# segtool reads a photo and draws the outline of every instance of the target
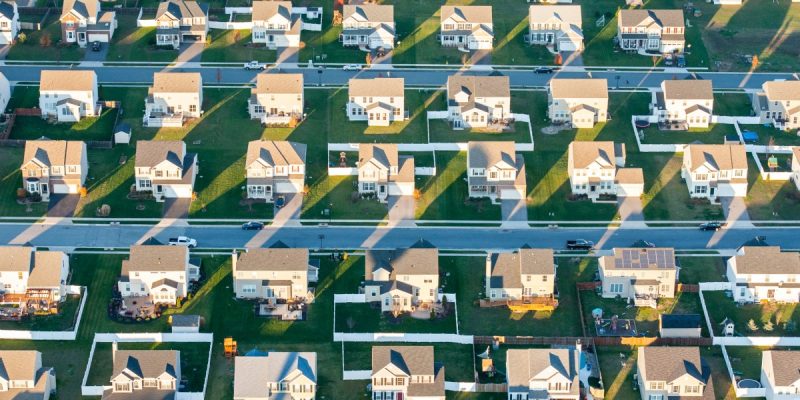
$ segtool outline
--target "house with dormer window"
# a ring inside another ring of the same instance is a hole
[[[777,129],[788,131],[800,128],[800,81],[790,80],[783,81],[770,81],[763,83],[762,90],[752,94],[752,104],[755,115],[759,117],[762,124],[771,124]]]
[[[554,123],[566,123],[576,128],[593,128],[595,124],[608,121],[608,88],[606,79],[569,79],[555,78],[550,81],[548,93],[548,116]]]
[[[0,398],[16,400],[49,400],[56,392],[56,371],[51,367],[42,367],[42,355],[39,351],[29,350],[1,350],[0,355]]]
[[[122,262],[121,274],[116,287],[123,298],[145,298],[152,304],[176,305],[178,300],[187,296],[190,282],[199,280],[200,274],[200,267],[190,262],[188,247],[182,246],[143,245],[135,245],[130,248],[130,257]]]
[[[673,298],[675,294],[675,288],[678,277],[678,268],[673,248],[613,248],[610,254],[602,256],[598,259],[602,298],[622,298],[637,306],[657,307],[657,299],[662,298]]]
[[[67,282],[70,272],[69,259],[65,253],[60,251],[52,251],[36,250],[32,247],[24,246],[0,246],[0,288],[5,295],[14,295],[4,298],[4,303],[10,306],[15,303],[22,310],[23,314],[39,311],[47,313],[58,309],[60,303],[67,299]]]
[[[552,249],[536,249],[524,248],[511,252],[491,253],[486,257],[485,291],[487,298],[492,301],[505,300],[519,300],[536,297],[552,297],[555,292],[555,280],[557,267],[554,262],[554,254]]]
[[[529,25],[528,42],[533,45],[544,45],[553,52],[570,51],[583,51],[583,39],[581,5],[531,5],[529,9]]]
[[[679,9],[621,9],[618,13],[617,21],[618,25],[617,39],[622,50],[639,52],[641,54],[666,54],[678,52],[683,52],[685,44],[685,23],[683,10]]]
[[[516,152],[515,142],[505,141],[486,141],[474,142],[468,142],[467,163],[468,195],[472,198],[489,198],[492,202],[496,203],[503,199],[522,199],[526,197],[526,185],[524,157]]]
[[[466,129],[486,127],[492,124],[505,124],[513,117],[510,108],[511,98],[509,80],[508,76],[483,76],[449,75],[447,85],[447,96],[448,118],[454,129]]]
[[[196,1],[190,0],[167,0],[159,3],[156,13],[156,46],[163,46],[172,47],[176,49],[180,48],[181,44],[188,42],[205,42],[208,31],[207,17],[209,9],[207,4],[201,4]]]
[[[265,125],[279,124],[283,125],[288,124],[293,120],[298,121],[303,118],[304,103],[303,74],[283,74],[261,73],[256,76],[256,87],[251,90],[251,96],[248,102],[248,108],[251,119],[260,119],[261,123]]]
[[[386,202],[389,196],[396,196],[413,195],[415,186],[414,156],[399,156],[397,144],[375,144],[363,143],[359,145],[358,165],[358,191],[362,194],[372,193],[382,202]]]
[[[305,185],[306,159],[307,146],[301,143],[285,141],[256,140],[248,143],[248,147],[245,164],[247,183],[247,197],[253,199],[259,199],[271,203],[276,195],[302,193]]]
[[[277,352],[271,351],[266,353],[235,357],[234,389],[233,400],[275,400],[279,399],[292,400],[315,400],[317,385],[317,355],[313,352]]]
[[[251,36],[252,42],[258,44],[262,43],[272,50],[281,47],[299,47],[302,27],[302,20],[300,16],[292,14],[292,5],[290,1],[254,1],[252,4],[252,22],[253,26]]]
[[[800,351],[792,350],[764,350],[762,354],[761,377],[760,381],[762,386],[766,390],[765,400],[788,400],[800,398],[800,359]]]
[[[636,368],[636,377],[642,400],[692,399],[705,400],[716,399],[714,390],[710,366],[702,359],[699,347],[683,347],[645,346],[638,349]]]
[[[346,106],[347,115],[350,121],[367,121],[369,126],[389,126],[392,122],[405,120],[405,105],[404,78],[372,78],[370,79],[350,79],[348,85],[348,94],[349,100]]]
[[[742,303],[769,301],[785,303],[800,303],[800,254],[793,252],[782,252],[780,247],[774,246],[743,246],[737,250],[736,255],[728,259],[726,271],[727,280],[734,285],[732,292],[734,301]]]
[[[145,112],[143,118],[143,125],[147,127],[181,127],[188,119],[199,118],[202,114],[203,97],[202,86],[202,78],[200,73],[176,72],[156,72],[154,76],[153,85],[148,90],[148,95],[145,100]]]
[[[508,400],[535,400],[544,399],[577,400],[581,398],[580,393],[579,371],[581,367],[581,348],[579,344],[577,347],[560,348],[520,349],[508,349],[506,355],[506,365],[508,388]]]
[[[319,265],[318,260],[310,260],[308,249],[302,248],[249,248],[240,254],[234,253],[232,259],[233,289],[236,297],[242,299],[261,299],[286,302],[301,302],[309,298],[309,282],[317,282],[318,278]]]
[[[440,32],[439,37],[442,47],[456,47],[466,50],[492,50],[494,35],[492,13],[492,6],[445,5],[440,8]]]
[[[42,118],[54,119],[60,122],[76,122],[85,117],[95,117],[100,115],[102,109],[97,105],[99,100],[98,93],[97,77],[94,71],[90,70],[42,70],[40,76],[39,99],[39,107],[42,113]]]
[[[434,346],[372,346],[372,369],[371,374],[372,400],[445,400],[445,373],[443,364],[434,361]]]
[[[22,165],[20,166],[23,188],[30,194],[39,194],[43,201],[49,201],[51,194],[77,194],[84,185],[88,171],[88,164],[86,143],[79,141],[27,140],[25,144],[25,148]]]
[[[110,387],[103,392],[102,400],[168,399],[174,399],[178,390],[178,385],[181,380],[181,373],[180,352],[176,350],[119,350],[117,343],[112,342],[112,360],[113,370],[110,380]]]
[[[19,19],[19,15],[16,0],[2,0],[0,3],[0,45],[11,44],[16,38],[20,30]]]
[[[114,11],[105,11],[101,9],[100,0],[64,0],[62,8],[62,12],[60,17],[62,37],[62,41],[68,43],[76,43],[81,47],[85,47],[89,43],[98,42],[109,43],[117,26],[117,22]]]
[[[680,129],[687,130],[691,128],[708,128],[712,120],[714,99],[711,80],[664,80],[661,84],[661,90],[652,93],[653,101],[651,105],[651,109],[658,119],[658,123],[672,126],[678,125]]]
[[[198,161],[196,153],[187,153],[185,143],[181,141],[138,141],[136,145],[135,172],[135,180],[136,190],[140,192],[152,192],[157,201],[163,201],[167,198],[192,198],[193,188],[198,170]]]
[[[439,276],[438,249],[434,248],[414,248],[387,250],[367,250],[365,256],[365,274],[364,291],[367,302],[380,302],[382,312],[411,312],[422,303],[434,303],[438,301]]]
[[[681,178],[685,180],[691,198],[706,198],[714,203],[721,197],[746,197],[748,184],[747,177],[748,164],[745,146],[740,144],[690,144],[684,149]]]
[[[369,50],[386,50],[394,48],[395,32],[394,10],[393,5],[365,4],[356,4],[344,5],[342,17],[342,31],[340,35],[340,40],[344,46],[354,46]]]
[[[625,143],[616,143],[608,141],[593,142],[583,141],[572,141],[568,148],[568,171],[572,195],[585,195],[594,202],[604,195],[613,196],[626,196],[637,197],[642,195],[644,187],[643,172],[641,168],[624,168],[626,156]]]

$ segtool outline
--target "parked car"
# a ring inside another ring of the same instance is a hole
[[[251,61],[244,64],[244,69],[247,70],[265,70],[266,68],[266,64],[260,63],[257,61]]]
[[[702,231],[718,231],[724,227],[725,225],[724,223],[715,221],[710,221],[712,222],[707,222],[699,225],[699,229]]]
[[[93,43],[92,41],[91,50],[94,52],[99,52],[101,49],[101,43],[98,41],[94,41]]]
[[[634,242],[632,246],[630,247],[639,248],[654,248],[657,246],[652,242],[651,242],[643,240],[639,240],[635,242]]]
[[[363,69],[363,66],[360,64],[347,64],[342,67],[342,69],[345,71],[357,71]]]
[[[681,55],[678,55],[677,58],[677,67],[682,68],[686,67],[686,63],[685,56]]]
[[[278,196],[275,200],[275,207],[279,209],[285,206],[285,197],[283,196]]]
[[[594,245],[593,241],[589,241],[582,239],[578,239],[574,240],[567,240],[566,245],[567,250],[589,250],[593,249]]]
[[[243,230],[261,230],[264,228],[264,224],[260,222],[256,221],[250,221],[243,224],[242,227]]]
[[[171,246],[185,246],[191,248],[195,248],[197,245],[197,240],[184,236],[179,236],[174,238],[169,238],[168,244]]]
[[[550,74],[554,72],[554,69],[550,67],[538,67],[533,70],[533,72],[536,74]]]

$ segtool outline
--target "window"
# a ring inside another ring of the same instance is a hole
[[[194,113],[197,111],[197,105],[193,104],[192,104],[190,105],[189,106],[189,112]]]
[[[700,393],[700,387],[696,385],[685,386],[685,392],[687,393],[696,394]]]
[[[542,282],[546,282],[548,281],[548,277],[547,275],[543,275],[542,278]]]
[[[664,382],[651,382],[650,385],[649,384],[651,390],[663,390],[664,388]]]
[[[622,293],[623,289],[623,284],[619,283],[613,283],[609,285],[609,292],[614,293]]]

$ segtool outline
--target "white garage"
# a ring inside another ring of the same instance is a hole
[[[60,194],[74,194],[78,193],[79,188],[78,184],[55,183],[53,185],[53,193]]]
[[[519,200],[525,198],[523,191],[515,188],[510,188],[508,189],[501,189],[500,196],[501,199],[515,200]]]
[[[571,40],[567,39],[562,39],[564,40],[559,40],[558,45],[559,52],[560,51],[578,51],[579,49],[579,45]]]
[[[394,196],[413,195],[414,191],[414,182],[407,182],[405,183],[389,183],[389,195]]]
[[[615,180],[617,196],[624,197],[639,197],[643,194],[644,186],[644,180],[642,168],[621,168],[617,171]]]
[[[91,43],[96,41],[99,42],[108,42],[108,34],[106,33],[89,33],[88,36],[88,41]]]
[[[161,193],[163,193],[162,200],[165,198],[192,198],[192,185],[157,185],[161,187]],[[158,186],[155,192],[158,193]]]
[[[303,186],[301,182],[283,181],[277,181],[275,185],[276,193],[298,193],[303,190]]]

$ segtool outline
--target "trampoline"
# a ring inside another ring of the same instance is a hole
[[[761,388],[761,386],[760,382],[753,379],[743,379],[737,382],[737,387],[743,389],[756,389]]]

